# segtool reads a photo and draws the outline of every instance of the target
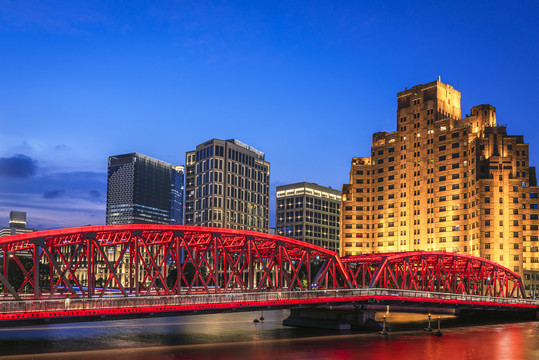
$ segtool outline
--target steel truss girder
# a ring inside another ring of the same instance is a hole
[[[525,298],[523,283],[519,275],[491,261],[467,255],[443,252],[410,252],[406,253],[377,254],[353,256],[342,259],[355,286],[360,287],[374,287],[439,292],[458,294],[480,295],[496,297],[508,297]],[[376,267],[374,273],[370,272],[372,267]],[[370,279],[368,286],[365,279]]]
[[[525,298],[522,282],[519,275],[493,262],[467,255],[441,252],[419,252],[359,255],[341,259],[334,252],[303,242],[278,236],[238,230],[165,225],[137,225],[94,226],[38,232],[7,237],[0,239],[0,253],[3,259],[0,281],[4,286],[4,295],[21,298],[23,289],[33,288],[34,298],[75,297],[102,297],[108,294],[127,296],[241,292],[272,290],[309,290],[313,285],[323,289],[336,288],[373,287],[504,297]],[[22,274],[22,282],[12,287],[8,266],[11,260],[16,263],[16,270]],[[96,287],[97,275],[104,276],[102,285]],[[48,276],[39,271],[40,267],[48,270]],[[117,258],[111,259],[109,252],[111,248]],[[313,275],[312,268],[315,264],[318,270]]]
[[[272,290],[310,289],[313,283],[318,287],[351,288],[352,284],[337,254],[310,244],[278,236],[238,230],[181,226],[147,225],[117,225],[111,226],[94,226],[38,232],[7,237],[0,240],[0,253],[12,255],[4,258],[0,281],[4,286],[4,294],[21,300],[22,291],[29,286],[33,290],[35,299],[65,297],[102,297],[108,294],[131,296],[238,292]],[[23,280],[16,287],[11,286],[8,268],[10,261],[15,262]],[[322,264],[315,277],[311,274],[312,261]],[[21,254],[29,254],[33,262],[20,261]],[[175,275],[174,281],[168,282],[171,275]],[[114,252],[116,257],[112,259],[109,251]],[[102,275],[102,284],[96,281]],[[39,271],[40,266],[45,273]]]

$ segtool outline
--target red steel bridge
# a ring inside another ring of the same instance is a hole
[[[537,312],[539,302],[526,298],[522,280],[518,274],[492,261],[467,255],[443,252],[412,252],[362,255],[340,258],[336,253],[314,245],[284,237],[241,230],[170,225],[134,225],[91,226],[36,232],[0,238],[0,324],[20,320],[75,319],[156,314],[177,314],[210,311],[235,311],[302,306],[307,307],[343,304],[398,304],[402,306],[418,306]]]

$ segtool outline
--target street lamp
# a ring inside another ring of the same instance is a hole
[[[380,332],[381,335],[387,335],[386,324],[386,315],[384,315],[383,318],[383,328]]]
[[[426,330],[424,331],[431,332],[432,332],[433,328],[432,330],[431,323],[431,313],[429,313],[428,316],[428,327],[424,329]]]

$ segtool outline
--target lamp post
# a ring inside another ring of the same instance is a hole
[[[428,317],[428,326],[429,327],[425,328],[425,331],[430,332],[432,332],[433,328],[432,330],[431,323],[431,315],[429,312]]]
[[[383,318],[383,328],[380,332],[381,335],[387,335],[386,324],[386,315],[384,315]]]
[[[436,333],[434,334],[439,337],[442,336],[441,330],[440,329],[441,327],[440,322],[441,324],[441,319],[439,315],[438,318],[438,329]]]

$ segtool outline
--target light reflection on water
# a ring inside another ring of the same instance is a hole
[[[282,326],[282,320],[288,315],[288,311],[264,311],[265,322],[256,324],[252,323],[256,313],[237,313],[129,320],[11,328],[0,329],[0,354],[2,359],[28,358],[43,359],[140,359],[246,359],[309,359],[376,359],[380,360],[411,359],[486,359],[490,360],[539,359],[539,323],[535,322],[467,327],[442,328],[444,336],[438,338],[420,330],[398,331],[384,337],[376,333],[340,332],[325,330],[299,329]],[[387,314],[390,327],[396,331],[406,327],[415,328],[426,325],[425,315],[403,314]],[[436,326],[434,315],[432,326]],[[378,313],[376,318],[381,318],[382,314]],[[445,316],[443,321],[451,319]]]

